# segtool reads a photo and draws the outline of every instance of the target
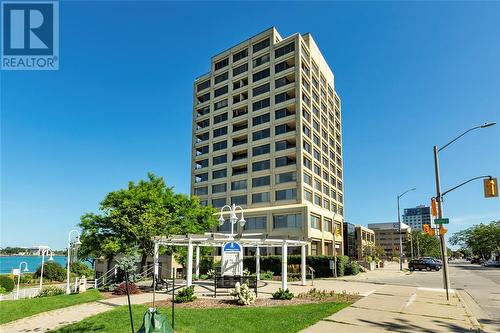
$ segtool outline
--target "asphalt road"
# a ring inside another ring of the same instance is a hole
[[[486,267],[464,261],[450,261],[449,268],[451,288],[463,291],[468,294],[473,301],[477,304],[482,313],[477,316],[480,323],[492,327],[498,328],[498,332],[500,332],[500,268]],[[362,281],[398,285],[403,285],[433,288],[443,288],[443,277],[442,270],[435,272],[420,271],[408,272],[405,274],[389,274],[368,276]],[[470,309],[475,313],[474,309]]]

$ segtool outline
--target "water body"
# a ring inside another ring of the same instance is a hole
[[[0,274],[4,274],[11,273],[13,268],[19,268],[19,264],[24,261],[28,264],[28,268],[29,272],[35,272],[41,264],[42,258],[41,256],[0,256]],[[54,262],[58,263],[64,267],[66,267],[66,256],[53,256]],[[45,262],[47,262],[49,258],[48,256],[45,256]],[[23,263],[23,271],[25,265]]]

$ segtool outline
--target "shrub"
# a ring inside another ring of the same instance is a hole
[[[118,295],[126,295],[127,293],[126,283],[124,282],[123,282],[119,284],[113,292],[113,294]],[[128,288],[129,294],[136,294],[140,293],[140,290],[135,283],[129,282],[128,284]]]
[[[201,280],[207,280],[209,278],[208,275],[204,274],[200,274],[200,276],[199,276]]]
[[[100,290],[98,291],[107,292],[114,292],[118,286],[118,284],[107,284],[109,285],[105,285],[98,288]]]
[[[209,271],[208,269],[207,276],[209,279],[213,279],[215,275],[216,274],[214,269],[210,269]]]
[[[345,275],[357,275],[360,271],[360,267],[359,263],[355,261],[350,261],[346,266],[345,271]]]
[[[65,294],[65,290],[54,286],[45,286],[47,287],[43,287],[39,294],[34,297],[43,297],[54,296],[58,295]]]
[[[231,295],[236,299],[238,304],[243,305],[249,305],[255,302],[256,297],[255,293],[251,290],[249,288],[247,284],[246,283],[240,284],[238,281],[235,285],[235,288],[231,291]]]
[[[274,274],[273,272],[268,270],[269,271],[261,272],[260,275],[260,279],[263,280],[273,280]]]
[[[196,298],[196,296],[194,294],[194,286],[190,286],[179,290],[179,291],[175,298],[175,302],[178,303],[185,303],[194,301]]]
[[[5,290],[6,289],[0,286],[0,295],[8,294],[7,293],[7,291]]]
[[[0,275],[0,287],[4,288],[7,293],[12,291],[13,290],[15,285],[14,281],[10,276],[4,275]]]
[[[66,271],[59,263],[55,262],[46,262],[48,263],[44,263],[44,267],[43,278],[52,281],[64,281],[66,277]],[[39,278],[41,273],[41,266],[39,266],[37,270],[33,275],[34,277]]]
[[[319,278],[322,277],[332,277],[332,271],[329,265],[329,261],[335,258],[332,256],[318,256],[306,256],[306,264],[311,267],[315,270],[314,276]],[[262,256],[260,260],[260,265],[261,271],[271,271],[275,274],[279,275],[281,272],[281,256],[277,255],[272,255],[270,256]],[[244,257],[244,267],[248,268],[251,272],[255,272],[255,257]],[[299,266],[301,263],[301,255],[290,255],[287,259],[289,265]]]
[[[287,300],[291,300],[294,296],[294,294],[289,291],[289,289],[284,290],[280,288],[279,289],[279,290],[272,294],[272,298],[274,299]]]
[[[337,261],[336,265],[337,271],[337,276],[340,277],[341,277],[345,275],[345,272],[346,266],[349,260],[349,257],[347,256],[337,256]]]
[[[85,264],[81,262],[73,262],[70,268],[71,272],[75,274],[76,276],[80,277],[84,276],[88,278],[94,276],[94,270],[93,270]]]
[[[29,284],[33,282],[34,282],[33,274],[29,273],[25,273],[21,275],[20,279],[20,283],[23,284]]]

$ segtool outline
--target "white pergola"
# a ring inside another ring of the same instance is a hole
[[[238,242],[242,247],[242,252],[244,247],[256,247],[256,273],[257,281],[260,281],[260,248],[282,247],[282,269],[281,273],[283,290],[287,290],[287,259],[289,246],[301,246],[301,284],[306,286],[306,246],[308,242],[300,240],[257,238],[263,234],[242,234],[240,238],[235,238],[236,235],[216,233],[206,233],[204,234],[173,235],[171,236],[158,236],[153,238],[154,242],[154,271],[156,276],[158,273],[158,251],[160,245],[169,246],[183,246],[187,247],[187,262],[186,285],[190,287],[193,283],[192,279],[193,267],[193,247],[195,250],[195,278],[199,279],[200,247],[223,247],[226,242]],[[238,263],[243,266],[243,259]]]

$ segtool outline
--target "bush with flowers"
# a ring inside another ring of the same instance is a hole
[[[250,289],[246,283],[240,284],[238,281],[235,285],[235,288],[231,291],[231,295],[236,299],[238,304],[243,305],[249,305],[254,303],[256,298],[256,296],[254,292]]]

